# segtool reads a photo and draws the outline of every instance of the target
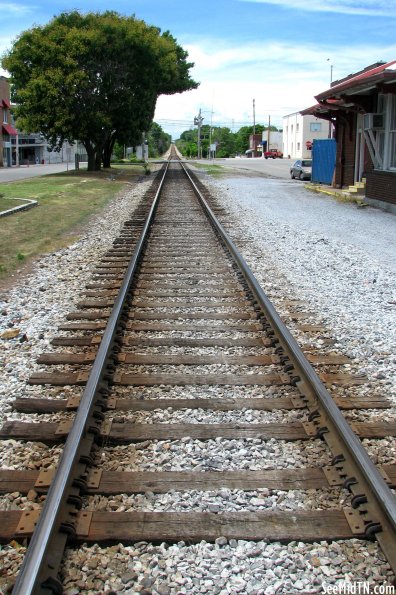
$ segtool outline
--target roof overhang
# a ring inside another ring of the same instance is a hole
[[[304,110],[300,111],[301,115],[312,115],[319,118],[329,120],[334,120],[338,114],[356,112],[366,113],[370,102],[370,98],[376,90],[383,93],[396,93],[396,59],[394,61],[370,67],[335,84],[325,91],[315,96],[318,103]]]
[[[18,135],[18,131],[13,127],[9,124],[7,124],[3,123],[2,126],[3,132],[11,136],[12,135]]]
[[[331,98],[335,99],[348,96],[348,95],[369,94],[379,86],[396,83],[396,60],[368,70],[332,86],[325,91],[315,96],[318,102]]]

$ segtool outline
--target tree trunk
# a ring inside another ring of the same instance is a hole
[[[98,171],[101,169],[102,159],[101,151],[97,151],[96,153],[95,151],[95,170]]]
[[[95,171],[96,167],[96,154],[94,150],[90,150],[92,151],[87,152],[88,158],[88,168],[87,166],[88,171]]]
[[[111,166],[111,153],[108,152],[105,147],[102,155],[103,163],[103,167],[106,168],[110,168]]]
[[[103,148],[102,155],[103,163],[103,167],[106,168],[110,168],[111,166],[111,157],[114,147],[116,138],[113,135],[113,137],[107,140]]]
[[[88,171],[95,171],[96,157],[96,152],[94,147],[90,141],[86,140],[82,141],[87,153],[88,161],[88,168],[87,166]]]

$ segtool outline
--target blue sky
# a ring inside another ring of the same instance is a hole
[[[189,59],[194,62],[193,77],[202,84],[196,91],[158,98],[155,120],[176,139],[181,131],[193,127],[193,119],[201,108],[205,124],[225,125],[236,131],[240,126],[253,123],[253,98],[255,102],[256,122],[267,123],[270,117],[273,124],[282,126],[282,116],[298,111],[315,103],[314,95],[329,88],[331,71],[334,81],[379,60],[390,61],[396,58],[396,0],[199,0],[131,0],[112,3],[110,8],[124,14],[132,15],[164,30],[169,30],[189,53]],[[59,12],[77,9],[83,11],[101,11],[109,8],[109,1],[97,0],[50,1],[38,0],[25,0],[4,2],[0,1],[1,26],[0,35],[0,52],[7,50],[19,33],[37,24],[44,24]]]

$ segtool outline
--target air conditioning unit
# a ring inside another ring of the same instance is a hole
[[[384,114],[380,113],[365,113],[364,116],[364,125],[363,123],[364,130],[380,130],[384,129]]]

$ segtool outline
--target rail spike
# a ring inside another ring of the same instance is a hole
[[[129,428],[128,423],[107,423],[103,411],[109,408],[105,400],[110,394],[110,385],[120,383],[146,386],[153,382],[152,374],[129,374],[115,371],[115,353],[122,348],[123,334],[127,329],[163,329],[152,313],[145,312],[139,319],[135,312],[128,316],[124,305],[131,300],[131,288],[145,288],[144,280],[136,284],[135,278],[152,226],[169,167],[169,162],[160,173],[161,180],[145,219],[139,222],[139,230],[130,225],[113,245],[122,255],[114,268],[107,264],[97,268],[97,283],[107,288],[120,287],[110,313],[109,300],[101,304],[90,301],[93,311],[87,307],[69,316],[75,326],[64,326],[65,330],[77,329],[98,333],[105,329],[97,349],[96,358],[89,371],[75,375],[71,373],[57,380],[69,384],[76,383],[85,387],[77,409],[72,427],[63,425],[55,436],[59,441],[67,436],[65,447],[15,586],[17,594],[33,595],[46,585],[56,593],[58,588],[57,572],[68,537],[85,540],[96,520],[90,511],[80,510],[82,492],[94,490],[101,478],[95,472],[89,473],[94,461],[93,451],[98,443],[118,440],[126,426],[130,432],[129,438],[141,442],[147,437],[157,439],[159,434],[178,438],[176,424],[162,424],[161,430],[148,423],[143,435],[140,427]],[[225,435],[234,438],[236,433],[244,437],[266,439],[271,430],[278,439],[307,440],[311,437],[324,439],[333,455],[332,465],[323,470],[315,468],[314,479],[320,487],[344,486],[353,495],[351,508],[343,511],[316,511],[315,521],[299,515],[308,540],[316,540],[319,526],[334,529],[330,520],[337,519],[337,539],[354,535],[376,537],[396,573],[396,507],[393,495],[364,450],[358,437],[351,429],[331,396],[278,314],[229,236],[217,218],[194,178],[181,164],[183,169],[208,219],[227,252],[228,268],[238,269],[239,297],[242,285],[254,300],[254,312],[206,313],[206,325],[210,332],[228,317],[233,322],[227,329],[242,329],[247,333],[261,331],[262,345],[275,347],[284,369],[280,367],[277,358],[270,363],[279,367],[275,374],[215,375],[184,374],[183,384],[207,385],[209,377],[214,384],[229,386],[264,385],[295,386],[300,392],[299,407],[305,405],[310,413],[308,422],[289,422],[287,428],[264,424],[252,428],[243,423],[221,424]],[[228,516],[209,513],[213,538],[225,529]],[[167,315],[169,331],[181,327],[188,332],[196,330],[197,326],[180,323],[178,312]],[[134,536],[150,525],[151,513],[135,513]],[[243,536],[257,538],[256,527],[247,525],[244,515],[237,528]],[[252,515],[261,522],[261,530],[273,530],[273,519],[268,523],[267,511],[260,510]],[[200,521],[194,525],[192,513],[188,519],[188,529],[197,533],[190,538],[202,539]],[[171,385],[170,375],[159,374],[154,381],[158,385]],[[288,516],[282,527],[284,539],[288,539],[291,524]],[[180,531],[180,519],[177,512],[172,512],[174,532]],[[201,282],[195,278],[184,281],[186,287],[196,286]],[[189,424],[189,436],[197,435],[197,424]],[[153,538],[158,539],[158,529],[154,521],[151,529]],[[202,423],[198,430],[209,435],[215,424],[209,430]],[[188,252],[190,239],[187,231],[184,238]],[[172,224],[179,235],[178,222],[172,218]],[[129,265],[124,262],[124,255],[130,251]],[[188,274],[179,271],[173,275],[183,278]],[[291,399],[287,397],[283,401],[289,408]],[[190,321],[201,316],[190,313]],[[326,525],[321,518],[329,513]],[[39,382],[47,375],[42,375],[35,381]],[[183,365],[190,365],[191,361],[184,360]],[[141,266],[143,279],[147,274]],[[329,534],[321,532],[327,540]]]

